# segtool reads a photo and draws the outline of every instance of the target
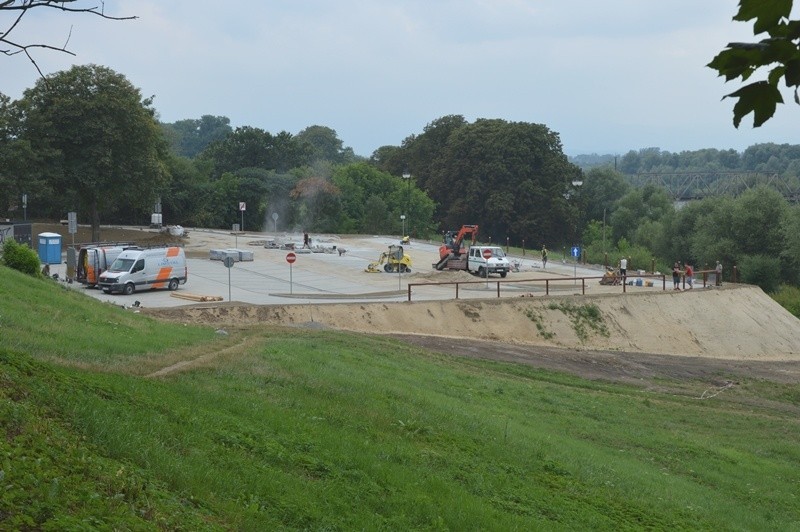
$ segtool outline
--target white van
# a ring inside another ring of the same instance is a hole
[[[484,246],[476,245],[469,248],[467,267],[468,271],[481,277],[486,277],[492,273],[497,273],[504,279],[511,269],[511,264],[502,248],[498,246]]]
[[[167,288],[171,290],[176,290],[180,284],[185,284],[188,277],[188,270],[184,251],[182,247],[173,246],[168,247],[145,249],[129,249],[122,251],[110,267],[99,277],[99,285],[105,293],[118,292],[129,295],[138,290],[145,290],[155,288]]]
[[[94,245],[80,248],[78,255],[76,273],[76,279],[77,281],[90,287],[94,287],[98,284],[100,275],[104,272],[125,249],[135,248],[135,244],[125,244],[123,245]]]

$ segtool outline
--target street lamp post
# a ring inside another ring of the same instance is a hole
[[[580,221],[580,203],[577,199],[576,202],[578,209],[578,219],[575,223],[574,238],[576,242],[573,245],[573,250],[577,250],[577,253],[573,253],[574,273],[575,283],[577,283],[577,262],[582,254],[583,253],[582,246],[578,243],[579,237],[578,233]],[[574,179],[571,183],[575,191],[577,197],[578,189],[583,185],[583,181],[579,179]]]
[[[580,221],[580,206],[579,202],[575,202],[579,204],[578,205],[579,216],[576,222],[575,233],[575,237],[578,241],[579,237],[578,233]],[[579,188],[583,185],[583,181],[580,179],[573,179],[572,184],[576,191],[576,195]]]
[[[402,178],[408,182],[407,192],[406,213],[410,213],[410,197],[411,179],[411,175],[409,171],[405,170],[402,175]],[[410,231],[410,220],[409,222],[409,233]],[[405,237],[405,229],[403,235]],[[402,218],[405,219],[405,214]]]
[[[406,216],[407,215],[403,214],[400,216],[402,223],[402,230],[401,241],[405,236],[405,222]]]

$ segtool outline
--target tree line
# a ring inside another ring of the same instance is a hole
[[[800,206],[792,204],[778,192],[765,186],[750,189],[737,196],[718,196],[676,205],[664,189],[651,184],[640,188],[630,186],[622,174],[609,168],[596,168],[587,172],[580,200],[587,218],[581,237],[587,261],[615,266],[623,256],[629,259],[628,269],[658,270],[666,273],[675,261],[695,266],[695,271],[712,268],[718,260],[723,264],[725,277],[730,279],[735,266],[740,281],[758,285],[772,293],[782,284],[800,285]]]
[[[141,225],[148,222],[155,203],[160,200],[165,224],[221,228],[243,222],[245,230],[396,234],[404,230],[416,238],[436,238],[439,233],[468,224],[480,225],[480,240],[528,248],[581,246],[595,263],[630,255],[635,269],[647,269],[654,262],[690,261],[698,265],[720,260],[777,281],[796,283],[800,256],[798,208],[769,190],[755,189],[736,198],[715,198],[675,208],[665,191],[653,186],[634,188],[625,178],[625,170],[694,167],[725,164],[732,168],[774,164],[791,173],[800,160],[797,146],[757,145],[741,154],[708,149],[674,155],[652,148],[626,154],[616,167],[601,164],[585,170],[564,154],[559,135],[542,124],[482,118],[469,123],[461,114],[440,117],[396,146],[381,146],[368,158],[356,156],[328,126],[312,125],[297,133],[271,132],[252,126],[232,128],[227,117],[207,116],[170,123],[159,123],[154,106],[124,76],[100,65],[83,65],[42,78],[16,102],[0,94],[0,217],[20,218],[20,193],[28,194],[32,218],[57,220],[76,210],[80,223],[112,223]]]
[[[731,172],[775,174],[787,178],[797,177],[800,173],[800,145],[768,143],[760,143],[748,147],[741,153],[732,149],[721,150],[713,149],[688,150],[676,153],[653,147],[629,151],[621,156],[610,154],[587,154],[570,157],[570,161],[585,170],[600,167],[610,167],[630,176],[649,173],[679,173],[684,172],[707,173],[722,173]]]

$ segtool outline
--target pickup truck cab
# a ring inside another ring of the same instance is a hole
[[[511,272],[511,264],[502,248],[498,246],[483,246],[477,245],[469,248],[467,267],[468,271],[481,277],[486,277],[490,274],[498,274],[504,279],[510,270]],[[484,258],[486,254],[489,258]]]

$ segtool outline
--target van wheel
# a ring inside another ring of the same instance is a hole
[[[174,291],[178,289],[179,283],[178,279],[173,278],[169,281],[168,288],[170,291]]]
[[[124,287],[122,291],[124,295],[130,295],[134,293],[135,288],[133,284],[129,283],[124,286]]]
[[[501,278],[505,278],[507,276],[507,272],[505,271],[504,271],[500,272],[500,274]]]
[[[102,290],[105,294],[109,294],[111,291],[110,289],[104,288]]]
[[[479,269],[479,276],[482,278],[486,278],[488,274],[487,269],[486,269],[482,267],[480,268]]]

